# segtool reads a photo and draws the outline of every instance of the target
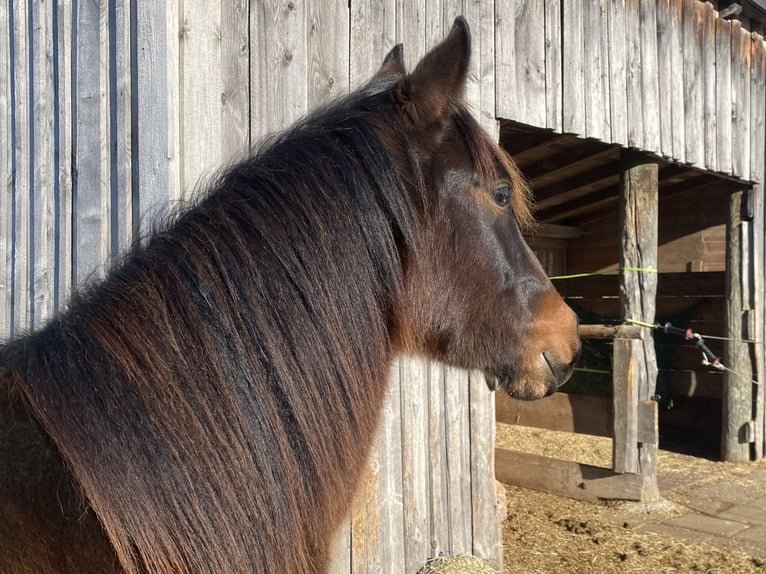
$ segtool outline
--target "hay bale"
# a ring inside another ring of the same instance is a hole
[[[429,559],[423,567],[419,570],[417,574],[499,574],[499,571],[489,562],[480,558],[470,555],[454,555],[452,556],[441,556]]]

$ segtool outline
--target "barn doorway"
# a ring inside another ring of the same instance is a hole
[[[622,147],[547,131],[510,121],[501,121],[500,143],[512,156],[533,189],[539,226],[526,238],[565,299],[577,311],[582,324],[620,324],[619,290],[620,224],[618,214]],[[659,208],[656,322],[667,323],[711,338],[705,341],[717,355],[724,355],[723,342],[712,338],[725,336],[727,220],[731,193],[750,186],[709,172],[657,159]],[[724,373],[703,365],[700,351],[680,336],[654,331],[658,373],[655,399],[658,403],[660,444],[662,448],[715,459],[720,458]],[[601,396],[612,393],[612,340],[593,340],[584,342],[584,357],[572,381],[562,390],[568,393]]]

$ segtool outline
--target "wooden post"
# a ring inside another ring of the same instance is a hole
[[[620,203],[621,238],[620,245],[620,293],[622,318],[651,323],[655,321],[655,304],[657,285],[658,215],[658,161],[631,150],[622,150],[622,163]],[[625,432],[624,425],[646,426],[641,417],[651,416],[650,426],[656,434],[656,405],[652,406],[650,402],[655,392],[657,365],[652,331],[646,327],[639,336],[640,345],[628,346],[625,350],[631,353],[632,377],[637,387],[637,402],[626,397],[615,396],[615,412],[615,437],[622,436],[634,442],[621,444],[615,440],[615,470],[622,468],[624,472],[638,472],[642,475],[643,501],[660,498],[656,482],[657,440],[641,440],[638,433]],[[627,452],[618,452],[618,449],[637,449],[637,457]],[[638,411],[627,413],[628,408]],[[621,391],[615,388],[615,395]]]
[[[750,448],[751,422],[753,418],[752,375],[752,368],[747,344],[742,342],[746,334],[744,317],[746,313],[743,303],[744,290],[749,284],[749,268],[743,252],[743,241],[746,237],[743,233],[743,191],[736,191],[730,195],[726,253],[727,259],[726,282],[726,330],[725,335],[729,340],[725,341],[723,363],[732,371],[725,371],[722,409],[723,421],[721,441],[721,456],[724,461],[741,462],[750,461]]]

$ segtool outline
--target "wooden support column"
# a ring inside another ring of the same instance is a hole
[[[621,226],[620,251],[620,294],[622,318],[651,323],[655,321],[655,303],[657,287],[658,217],[658,164],[656,160],[631,150],[623,150],[619,211]],[[614,422],[615,428],[614,457],[615,471],[640,473],[642,480],[642,499],[647,501],[659,498],[656,476],[657,453],[656,426],[656,404],[651,400],[655,393],[657,366],[652,329],[646,328],[639,335],[637,344],[628,344],[621,350],[632,355],[621,363],[630,364],[629,372],[619,373],[615,370],[615,382],[622,378],[626,384],[614,388]],[[640,439],[636,428],[648,426],[654,434],[653,440]]]
[[[724,461],[741,462],[750,461],[750,447],[753,431],[752,425],[753,415],[752,368],[748,346],[741,340],[747,337],[746,321],[747,313],[746,302],[750,300],[749,288],[750,284],[747,248],[747,224],[744,220],[748,219],[743,199],[747,195],[742,190],[730,194],[727,230],[726,311],[725,335],[729,340],[725,341],[723,363],[732,371],[726,371],[724,379],[723,408],[723,424],[721,440],[721,456]]]

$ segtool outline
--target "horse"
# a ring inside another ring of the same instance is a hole
[[[218,175],[201,197],[148,237],[135,243],[102,279],[82,288],[43,328],[6,342],[0,349],[0,569],[4,573],[183,573],[322,572],[327,566],[331,543],[349,509],[379,423],[392,357],[409,351],[486,374],[490,392],[498,388],[523,400],[550,395],[569,378],[579,351],[576,318],[555,290],[521,234],[532,222],[529,189],[511,160],[473,118],[463,99],[470,56],[470,32],[465,19],[457,18],[449,34],[407,72],[400,44],[390,50],[377,74],[353,93],[316,111]]]

